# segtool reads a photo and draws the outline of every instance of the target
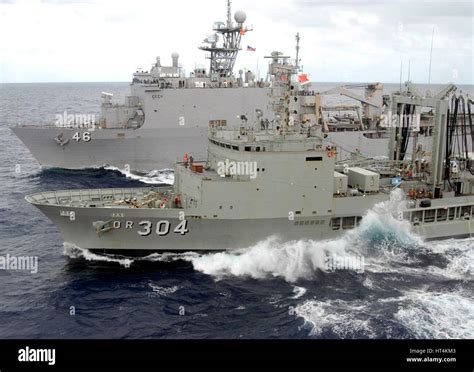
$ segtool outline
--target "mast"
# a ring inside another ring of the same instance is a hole
[[[232,27],[232,23],[231,8],[231,0],[227,0],[227,27],[230,28]]]
[[[429,69],[428,85],[432,84],[431,83],[431,75],[432,57],[433,47],[434,37],[434,33],[435,29],[433,26],[432,36],[430,52]]]
[[[300,35],[298,32],[296,35],[296,69],[300,68],[299,67],[299,61],[300,43]]]
[[[400,73],[399,86],[399,90],[401,93],[402,89],[402,82],[403,66],[403,59],[401,57]]]
[[[231,77],[238,53],[241,49],[241,37],[248,31],[252,31],[242,25],[246,19],[246,14],[242,11],[237,11],[234,16],[236,24],[232,21],[231,1],[227,0],[227,22],[215,22],[213,28],[214,34],[207,37],[204,41],[205,44],[198,49],[211,53],[206,58],[210,59],[210,70],[211,78],[214,77],[218,79]],[[222,39],[222,43],[218,45],[220,37]]]
[[[294,118],[291,117],[290,112],[290,98],[292,94],[292,78],[296,73],[295,61],[291,60],[289,56],[284,56],[281,52],[273,51],[270,56],[265,56],[266,59],[271,59],[269,70],[272,79],[271,86],[271,107],[274,112],[277,125],[282,132],[284,134],[291,130],[294,124]]]

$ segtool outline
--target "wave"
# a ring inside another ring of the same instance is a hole
[[[105,166],[104,169],[118,172],[124,175],[126,178],[142,182],[148,184],[168,184],[172,185],[174,182],[174,171],[171,169],[153,170],[147,173],[132,172],[112,166]]]
[[[130,267],[134,261],[133,259],[126,258],[110,255],[100,255],[93,253],[86,249],[81,248],[74,244],[65,242],[63,244],[64,249],[63,253],[67,256],[75,259],[82,258],[88,261],[108,262],[113,263],[117,263],[122,266],[126,268]]]
[[[294,296],[291,297],[292,299],[296,299],[300,298],[305,295],[305,294],[307,291],[307,289],[303,287],[295,286],[294,285],[293,290]]]
[[[474,301],[471,294],[466,294],[461,291],[446,293],[432,292],[418,290],[408,292],[401,300],[399,304],[399,309],[394,317],[402,324],[409,328],[416,338],[430,338],[438,339],[455,338],[470,339],[474,338]]]
[[[338,300],[328,301],[308,300],[294,308],[295,315],[304,319],[305,325],[311,327],[310,336],[320,336],[323,334],[330,338],[376,338],[376,332],[370,323],[370,319],[364,310],[367,305],[360,301],[359,302]]]
[[[370,264],[382,261],[386,264],[392,262],[411,264],[417,262],[416,253],[418,249],[424,251],[423,240],[419,237],[411,233],[409,223],[405,221],[398,221],[392,217],[392,211],[400,207],[402,199],[401,193],[396,191],[390,201],[379,203],[365,215],[360,226],[336,239],[320,241],[308,240],[281,242],[275,237],[271,237],[247,249],[230,252],[224,252],[200,256],[191,260],[195,269],[204,273],[220,279],[227,276],[250,277],[256,279],[278,277],[292,283],[302,279],[311,280],[320,272],[329,273],[333,271],[330,264],[334,258],[353,259],[364,265],[366,269],[370,269]],[[364,272],[364,267],[354,267],[350,270]]]
[[[180,288],[179,286],[175,286],[167,287],[160,286],[152,282],[149,282],[148,285],[152,290],[153,294],[159,297],[166,297],[177,292]]]
[[[63,245],[63,253],[70,258],[76,259],[81,258],[90,261],[116,263],[125,268],[130,268],[135,263],[143,262],[168,263],[178,261],[185,261],[190,262],[200,255],[194,252],[176,253],[154,253],[144,257],[130,258],[115,254],[97,254],[90,251],[88,249],[82,248],[72,243],[64,242]]]
[[[218,280],[228,277],[247,277],[256,279],[282,278],[291,284],[301,280],[313,280],[320,274],[331,274],[341,269],[332,264],[339,259],[349,259],[350,263],[357,263],[359,267],[342,266],[342,269],[362,273],[392,273],[412,275],[423,275],[430,274],[449,277],[469,277],[472,273],[474,239],[456,240],[445,242],[431,242],[427,245],[420,237],[411,233],[409,222],[396,220],[392,215],[392,211],[399,208],[402,197],[399,191],[393,193],[390,200],[378,204],[365,215],[360,225],[336,239],[320,241],[302,240],[283,242],[273,236],[249,248],[215,253],[204,254],[193,252],[189,253],[156,253],[140,259],[127,259],[107,256],[105,259],[101,256],[90,253],[85,254],[85,259],[107,260],[130,266],[134,261],[162,262],[185,261],[192,263],[195,270],[214,277]],[[373,282],[367,277],[367,287],[374,287]]]
[[[315,337],[344,338],[407,338],[430,339],[472,339],[474,335],[474,301],[471,295],[461,290],[449,293],[437,292],[430,292],[426,290],[409,290],[398,297],[384,298],[377,301],[367,301],[359,300],[345,301],[340,299],[332,300],[322,300],[314,299],[305,301],[294,308],[294,315],[303,319],[305,326],[310,328],[309,335]]]

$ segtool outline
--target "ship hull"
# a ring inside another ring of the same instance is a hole
[[[37,206],[58,228],[65,242],[72,244],[81,248],[103,253],[110,252],[128,255],[133,251],[137,255],[144,255],[157,252],[223,251],[250,247],[274,235],[281,242],[304,239],[320,240],[334,238],[341,234],[329,229],[329,218],[321,218],[321,225],[327,228],[318,228],[313,225],[303,226],[295,226],[294,221],[290,221],[286,218],[250,219],[187,219],[186,227],[188,231],[184,234],[174,231],[182,222],[177,215],[177,211],[146,210],[138,209],[126,211],[126,217],[120,218],[114,218],[110,216],[124,213],[124,209],[61,208],[62,207],[41,205]],[[95,222],[106,222],[110,220],[115,227],[109,231],[98,234],[94,226]],[[75,212],[75,221],[60,215],[65,209]],[[169,232],[165,235],[157,235],[158,227],[163,232],[169,222]],[[150,225],[150,233],[146,235],[148,231]]]
[[[187,153],[191,155],[196,159],[205,159],[207,152],[207,127],[173,128],[142,128],[135,130],[111,129],[98,129],[90,132],[92,139],[88,142],[73,140],[74,135],[78,133],[80,139],[87,130],[82,129],[30,126],[18,126],[11,129],[30,151],[42,167],[49,168],[81,169],[99,167],[108,165],[122,169],[126,169],[128,164],[131,171],[147,171],[170,168]],[[339,149],[339,159],[349,158],[351,152],[359,152],[363,155],[369,157],[387,155],[389,138],[367,138],[362,131],[328,133],[326,140],[327,144],[336,144]],[[417,143],[423,145],[424,149],[430,151],[432,137],[419,137]],[[70,140],[67,144],[61,146],[55,140],[60,134],[64,140]],[[408,148],[412,147],[411,139]]]
[[[11,127],[14,133],[30,151],[41,167],[48,168],[82,169],[109,165],[122,169],[128,164],[133,171],[148,171],[173,167],[177,158],[182,159],[184,152],[190,153],[196,159],[205,158],[207,154],[207,134],[209,120],[225,120],[229,126],[241,123],[240,116],[244,115],[250,120],[254,120],[256,109],[261,110],[268,117],[268,88],[226,88],[192,89],[159,89],[148,87],[138,93],[145,116],[145,123],[138,129],[124,128],[112,123],[117,120],[115,112],[105,117],[107,129],[97,129],[93,130],[53,126],[25,125]],[[84,132],[91,132],[90,141],[83,141]],[[56,139],[59,135],[64,143],[60,144]]]
[[[251,247],[273,236],[281,242],[295,241],[307,239],[316,241],[338,238],[356,225],[352,225],[347,230],[341,226],[336,229],[330,224],[331,219],[348,216],[362,216],[376,204],[388,200],[389,195],[381,194],[365,197],[335,198],[333,204],[333,214],[325,216],[304,216],[291,220],[287,218],[240,218],[236,215],[234,219],[207,218],[197,209],[188,210],[174,209],[115,207],[73,207],[67,202],[63,205],[39,202],[35,202],[35,198],[43,198],[45,193],[34,196],[30,196],[26,199],[43,212],[58,228],[65,242],[96,252],[140,256],[144,256],[154,252],[185,252],[198,251],[203,252],[232,250]],[[454,208],[453,218],[442,221],[425,219],[424,209],[407,210],[409,220],[413,221],[416,213],[422,213],[419,223],[413,224],[411,228],[413,233],[428,240],[469,237],[474,233],[474,196],[462,198],[450,198],[433,201],[434,210]],[[80,199],[87,202],[87,195],[99,195],[100,190],[82,190]],[[65,191],[46,195],[63,198],[67,198]],[[467,217],[460,209],[467,205],[469,210]],[[126,192],[131,195],[134,189],[124,189],[117,192]],[[99,233],[98,226],[108,227]],[[147,193],[150,189],[141,189],[138,191]],[[77,190],[75,196],[69,197],[77,199]]]
[[[87,142],[74,140],[75,133],[79,133],[79,138],[83,138],[84,133],[89,131],[82,129],[30,126],[22,127],[18,126],[11,129],[30,151],[41,166],[47,168],[81,169],[108,166],[139,171],[148,171],[158,169],[171,168],[176,161],[183,158],[184,153],[192,154],[195,159],[204,159],[206,155],[207,128],[173,128],[128,130],[112,129],[101,129],[90,131],[91,140]],[[64,145],[58,144],[55,139],[61,135],[64,141],[70,140]]]

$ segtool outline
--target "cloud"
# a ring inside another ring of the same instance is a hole
[[[244,9],[248,15],[247,24],[255,29],[244,37],[242,46],[250,45],[257,48],[257,52],[241,51],[236,67],[255,69],[258,64],[262,75],[266,73],[264,56],[276,49],[294,55],[296,31],[301,33],[301,55],[305,68],[314,81],[373,81],[398,82],[401,59],[406,67],[411,60],[411,75],[415,81],[427,82],[432,30],[435,30],[433,53],[432,81],[442,83],[450,81],[472,84],[473,8],[471,1],[419,1],[393,0],[389,2],[378,0],[258,0],[233,0],[233,10]],[[179,0],[168,2],[149,0],[24,0],[10,1],[0,0],[0,34],[9,36],[0,40],[1,81],[130,81],[132,72],[138,67],[148,68],[159,54],[166,65],[172,52],[178,51],[181,56],[180,61],[188,72],[198,65],[208,65],[204,53],[196,48],[211,31],[212,22],[226,18],[226,2],[222,0],[202,0],[198,2]]]

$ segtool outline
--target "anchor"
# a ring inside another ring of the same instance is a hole
[[[63,138],[63,133],[61,133],[54,139],[56,143],[62,147],[68,144],[69,143],[69,139],[65,140]]]
[[[101,221],[97,221],[93,222],[93,226],[96,230],[96,232],[99,236],[102,234],[114,229],[113,222],[113,220],[109,220],[105,222]]]

